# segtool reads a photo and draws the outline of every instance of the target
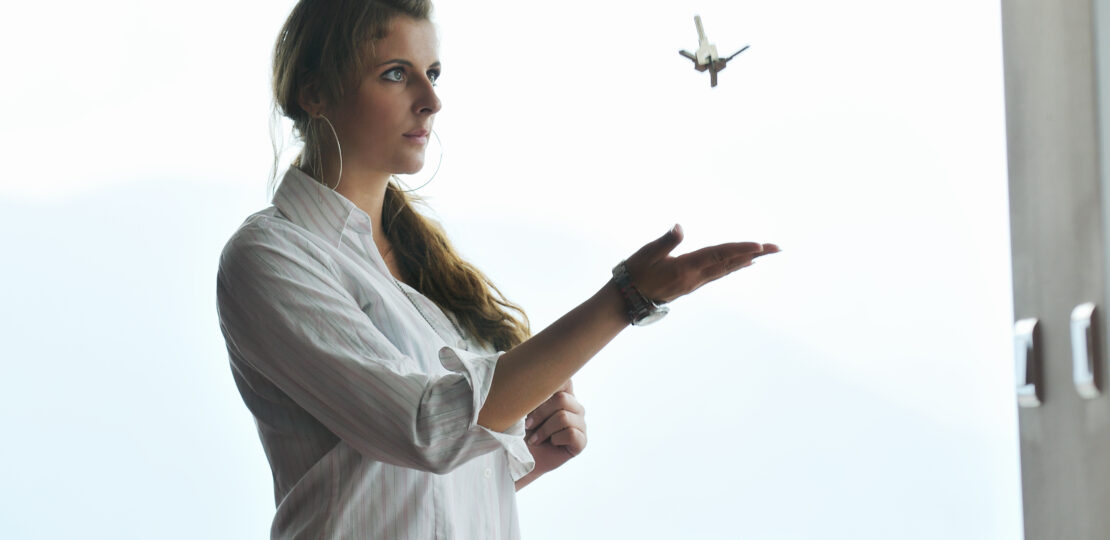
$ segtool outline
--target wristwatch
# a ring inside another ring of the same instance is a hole
[[[669,310],[660,303],[656,303],[645,297],[632,285],[624,261],[622,261],[613,268],[613,276],[616,284],[625,300],[629,319],[632,325],[639,326],[644,326],[657,321],[665,316]]]

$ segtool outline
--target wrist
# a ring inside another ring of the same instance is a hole
[[[662,306],[662,302],[656,302],[644,296],[634,285],[625,265],[625,261],[621,261],[613,270],[613,282],[622,297],[625,308],[625,318],[632,325],[643,326],[653,323],[664,317],[669,312],[668,308]]]
[[[519,491],[524,487],[528,485],[543,474],[542,472],[538,472],[534,468],[533,470],[514,482],[514,487],[515,491]]]

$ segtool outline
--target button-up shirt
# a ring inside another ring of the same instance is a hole
[[[475,423],[487,395],[500,352],[485,348],[469,336],[461,335],[450,315],[410,286],[393,278],[373,241],[370,217],[350,201],[295,168],[289,168],[274,196],[272,206],[249,216],[228,241],[221,254],[217,280],[218,313],[233,376],[245,404],[254,417],[272,471],[276,509],[270,536],[275,539],[518,539],[519,530],[514,483],[535,466],[524,440],[523,420],[500,434]]]

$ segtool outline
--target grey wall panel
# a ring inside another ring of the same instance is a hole
[[[1083,302],[1095,302],[1105,312],[1104,211],[1100,169],[1094,35],[1091,0],[1004,0],[1002,5],[1015,319],[1035,317],[1041,321],[1043,361],[1043,406],[1020,410],[1022,485],[1027,539],[1110,539],[1110,399],[1106,397],[1104,368],[1101,398],[1082,400],[1073,386],[1069,321],[1072,309]],[[1106,317],[1099,317],[1100,343],[1106,343]]]

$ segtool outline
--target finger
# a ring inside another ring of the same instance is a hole
[[[550,439],[551,445],[562,447],[568,451],[572,456],[576,456],[584,450],[587,444],[587,437],[586,432],[575,427],[569,427],[551,435]]]
[[[780,252],[781,248],[775,244],[769,243],[764,243],[762,252],[755,256],[758,257],[771,254]]]
[[[700,275],[700,280],[698,287],[721,278],[736,271],[754,264],[754,256],[739,256],[724,261],[720,263],[703,269]]]
[[[639,249],[634,255],[646,258],[648,262],[653,262],[664,257],[672,251],[683,240],[683,233],[681,225],[677,224],[659,238],[650,242]]]
[[[705,247],[682,255],[676,258],[686,264],[690,264],[699,265],[741,255],[745,255],[749,256],[761,253],[764,249],[764,245],[757,242],[734,242]]]
[[[526,442],[528,445],[540,444],[544,442],[553,434],[568,428],[573,427],[585,431],[586,427],[585,420],[583,416],[563,410],[554,414],[544,422],[527,437]]]
[[[781,252],[781,248],[780,248],[775,244],[767,243],[763,244],[763,250],[759,253],[754,254],[752,257],[753,265],[754,263],[754,259],[765,256]],[[735,268],[729,271],[734,271],[740,268]],[[749,264],[743,266],[751,266]]]
[[[712,281],[716,280],[740,269],[750,266],[755,263],[753,259],[759,254],[738,254],[731,257],[723,259],[709,264],[698,269],[691,270],[694,277],[692,278],[693,284],[691,292]]]
[[[739,242],[706,247],[687,253],[675,258],[683,272],[699,275],[707,268],[718,267],[726,267],[748,261],[761,252],[763,248],[761,244],[753,242]]]
[[[572,393],[560,391],[554,394],[546,401],[526,416],[525,425],[526,429],[536,427],[553,414],[560,410],[566,410],[576,414],[585,415],[585,409]]]
[[[560,410],[548,417],[526,440],[527,444],[540,444],[553,434],[569,427],[575,427],[585,431],[585,423],[584,416],[564,410]]]

